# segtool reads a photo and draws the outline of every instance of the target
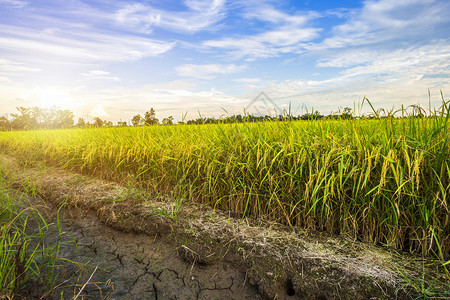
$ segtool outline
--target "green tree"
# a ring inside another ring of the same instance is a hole
[[[86,123],[84,119],[85,118],[80,118],[82,117],[78,118],[77,125],[77,127],[82,127],[80,128],[86,127]]]
[[[0,116],[0,130],[10,130],[11,128],[11,124],[7,117],[5,116]]]
[[[73,126],[74,122],[74,113],[69,110],[57,110],[55,111],[54,112],[54,117],[52,121],[52,127],[57,128],[68,128]]]
[[[48,117],[50,113],[50,109],[45,109],[35,106],[28,109],[29,113],[33,121],[32,128],[38,128],[47,127],[48,125]]]
[[[133,126],[140,126],[142,124],[143,120],[140,114],[137,115],[136,115],[132,118],[131,123],[132,121]]]
[[[12,127],[15,129],[28,129],[35,128],[36,124],[36,121],[32,115],[30,108],[22,107],[16,107],[19,113],[17,114],[12,113],[11,115],[13,119],[11,123]]]
[[[103,127],[104,123],[104,121],[100,118],[99,117],[95,117],[94,120],[93,125],[96,127]]]
[[[341,113],[341,118],[344,119],[351,119],[352,117],[352,109],[348,107],[345,107],[342,114]]]
[[[169,116],[169,117],[163,119],[162,122],[163,125],[173,125],[173,116]]]
[[[156,114],[154,109],[152,107],[149,111],[145,112],[144,117],[144,123],[147,125],[154,125],[158,124],[159,120],[156,118]]]
[[[9,122],[10,128],[15,129],[24,129],[47,128],[68,128],[73,126],[74,122],[74,114],[69,110],[61,110],[56,107],[48,108],[42,108],[35,106],[30,108],[24,107],[17,107],[18,113],[14,113],[10,114],[13,119]]]

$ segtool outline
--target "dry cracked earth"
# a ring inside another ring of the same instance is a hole
[[[62,217],[61,226],[62,234],[58,235],[58,229],[56,225],[51,226],[47,234],[49,244],[54,244],[58,238],[62,243],[60,257],[85,265],[82,277],[77,277],[81,270],[77,264],[67,263],[58,270],[66,278],[72,278],[62,286],[54,291],[53,298],[59,298],[62,291],[65,299],[70,299],[76,297],[84,283],[88,283],[79,294],[77,299],[263,299],[257,289],[249,284],[246,278],[246,274],[226,263],[204,264],[186,261],[171,244],[164,239],[157,236],[153,237],[140,233],[128,233],[113,229],[99,222],[95,215],[87,213],[81,215],[79,210],[66,210]],[[43,293],[38,286],[31,286],[21,296],[28,298],[39,298]],[[56,222],[55,209],[50,219]]]

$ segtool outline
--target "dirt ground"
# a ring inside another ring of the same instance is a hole
[[[79,282],[84,283],[91,274],[90,283],[83,290],[81,299],[175,299],[408,299],[415,297],[411,290],[404,287],[399,269],[412,278],[420,275],[420,266],[408,255],[343,237],[298,229],[264,221],[233,217],[223,212],[200,206],[187,201],[178,209],[177,204],[170,199],[162,197],[150,197],[143,191],[53,168],[29,166],[25,168],[11,158],[1,157],[0,163],[7,171],[12,187],[24,190],[31,184],[41,199],[55,208],[65,202],[62,227],[66,238],[76,240],[78,247],[64,247],[62,255],[68,259],[88,264],[84,277]],[[82,286],[66,288],[64,295],[76,295]]]
[[[61,236],[63,245],[59,256],[81,264],[87,264],[81,278],[76,277],[80,272],[80,268],[70,262],[63,267],[59,268],[59,272],[68,278],[75,275],[70,281],[65,283],[66,288],[57,288],[53,294],[55,300],[63,291],[65,299],[70,299],[78,294],[81,288],[80,284],[88,283],[77,299],[263,299],[257,289],[249,284],[241,270],[232,265],[220,262],[213,264],[190,263],[181,256],[171,243],[162,238],[148,236],[143,233],[125,232],[111,228],[98,221],[97,217],[91,213],[80,213],[80,210],[67,209],[62,215],[61,229],[63,234],[59,235],[57,226],[51,226],[47,235],[49,244],[53,244]],[[27,298],[37,297],[43,294],[36,285],[21,293]],[[48,219],[56,221],[54,214]]]

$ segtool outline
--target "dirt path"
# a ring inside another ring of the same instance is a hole
[[[81,215],[79,210],[67,210],[63,216],[61,225],[64,239],[68,242],[61,250],[61,257],[81,263],[89,263],[84,278],[95,270],[90,282],[99,282],[100,289],[94,285],[87,285],[82,294],[84,298],[102,299],[109,293],[109,299],[262,299],[257,290],[246,282],[245,274],[231,265],[220,262],[212,265],[202,265],[198,263],[189,263],[182,258],[174,247],[162,238],[152,237],[145,234],[127,233],[113,229],[99,222],[96,216],[88,213]],[[65,295],[71,297],[81,289],[70,287],[65,289]],[[58,237],[56,226],[48,241],[51,242]],[[70,242],[72,238],[76,240],[78,249]],[[67,272],[78,271],[73,265]]]

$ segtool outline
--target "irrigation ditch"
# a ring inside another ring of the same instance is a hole
[[[418,296],[413,283],[420,282],[426,272],[427,277],[440,279],[440,274],[431,261],[421,261],[407,254],[340,236],[288,227],[264,220],[255,220],[241,217],[191,203],[186,199],[181,203],[169,197],[148,195],[145,191],[39,164],[25,165],[10,157],[0,156],[0,164],[6,171],[11,189],[24,190],[31,185],[49,218],[55,219],[58,211],[62,220],[60,228],[53,228],[55,239],[62,230],[67,242],[59,254],[67,259],[83,265],[85,269],[83,277],[76,277],[77,283],[66,283],[64,295],[79,295],[79,299],[293,299],[411,299]],[[30,286],[23,296],[33,297],[38,286]],[[76,268],[67,266],[66,274],[77,272]]]

